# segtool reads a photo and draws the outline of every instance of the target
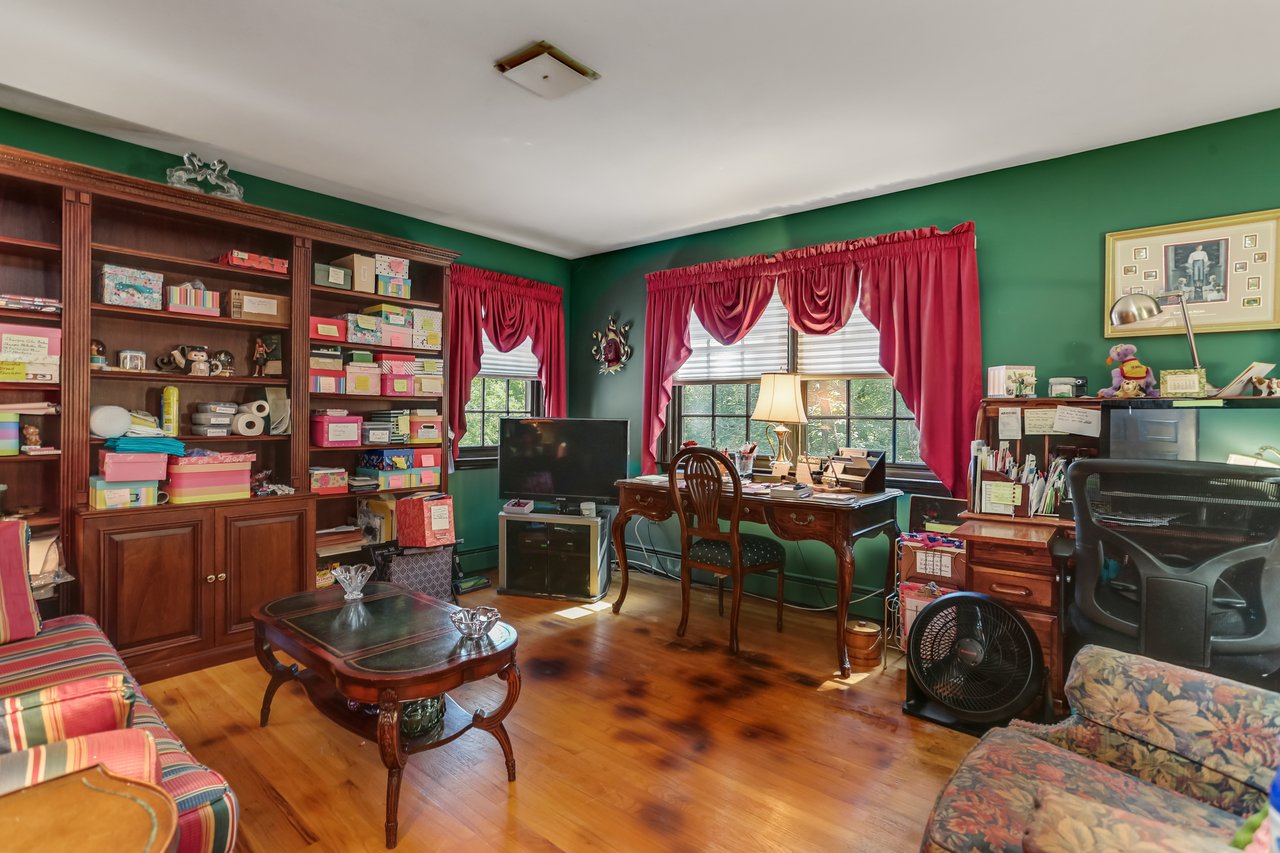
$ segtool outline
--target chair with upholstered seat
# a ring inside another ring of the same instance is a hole
[[[720,616],[724,611],[724,583],[727,578],[733,582],[730,618],[730,651],[736,654],[739,650],[738,631],[743,577],[748,574],[777,570],[777,631],[782,629],[785,555],[781,543],[771,538],[739,533],[742,504],[742,483],[736,468],[724,454],[706,447],[689,447],[678,452],[671,462],[669,478],[671,501],[681,526],[681,619],[676,633],[683,637],[688,623],[692,570],[698,569],[713,573],[717,578]],[[720,520],[723,516],[728,522],[726,531],[721,529]]]

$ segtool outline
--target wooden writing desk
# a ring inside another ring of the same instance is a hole
[[[819,500],[774,499],[764,495],[742,494],[741,521],[767,524],[777,538],[791,541],[812,540],[827,543],[833,550],[837,559],[836,653],[841,675],[848,678],[851,671],[844,636],[855,571],[853,546],[859,539],[885,535],[890,542],[884,581],[884,593],[890,592],[894,570],[894,542],[900,533],[896,520],[897,498],[903,494],[899,489],[889,489],[882,492],[856,496],[852,503],[836,503]],[[624,535],[627,521],[636,514],[654,521],[663,521],[673,514],[668,484],[638,479],[625,479],[617,482],[619,493],[619,509],[612,526],[612,538],[621,571],[621,591],[613,606],[613,612],[619,613],[627,593],[628,567]]]

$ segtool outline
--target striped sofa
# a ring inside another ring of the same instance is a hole
[[[0,645],[0,699],[91,678],[122,674],[135,695],[130,727],[148,733],[154,741],[161,776],[159,784],[175,799],[179,816],[179,852],[184,853],[218,853],[234,849],[239,808],[233,793],[223,777],[197,762],[165,724],[124,667],[124,663],[96,623],[88,616],[67,616],[45,621],[39,633],[32,638]]]

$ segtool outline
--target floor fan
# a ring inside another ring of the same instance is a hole
[[[908,680],[903,712],[978,736],[993,726],[1006,723],[1045,692],[1044,664],[1039,641],[1025,619],[1013,609],[985,595],[968,591],[944,595],[925,606],[911,623],[908,640]]]

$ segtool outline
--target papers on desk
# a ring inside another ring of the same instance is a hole
[[[1025,410],[1023,428],[1026,435],[1060,435],[1065,433],[1054,428],[1056,409],[1036,407],[1030,407]]]
[[[641,475],[633,478],[635,481],[653,484],[666,484],[670,481],[668,475],[660,474],[650,474],[648,475]]]
[[[1013,440],[1023,438],[1022,409],[1014,407],[1001,407],[998,412],[998,439],[1003,440]]]
[[[1100,437],[1102,417],[1100,409],[1077,407],[1059,406],[1055,408],[1053,429],[1066,433],[1094,437]]]

